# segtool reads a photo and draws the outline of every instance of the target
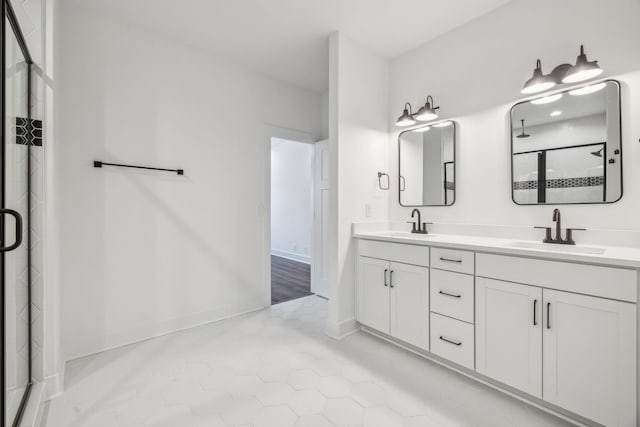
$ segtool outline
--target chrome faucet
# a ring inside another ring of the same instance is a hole
[[[572,237],[573,231],[586,231],[586,228],[566,228],[566,236],[563,240],[562,236],[561,219],[561,214],[560,210],[556,208],[553,212],[552,219],[556,224],[556,230],[555,237],[552,238],[551,233],[552,227],[546,227],[536,226],[533,228],[546,229],[545,238],[543,239],[543,243],[563,244],[570,245],[574,245],[576,244]]]
[[[411,218],[414,219],[414,215],[417,214],[417,221],[406,221],[412,224],[412,229],[411,233],[424,234],[428,234],[427,224],[433,224],[430,222],[421,222],[421,216],[420,211],[415,207],[411,214]]]

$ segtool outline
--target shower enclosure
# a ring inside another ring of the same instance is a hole
[[[32,116],[31,83],[33,62],[9,0],[2,0],[1,55],[1,77],[2,115],[0,147],[0,268],[2,340],[0,353],[2,358],[2,403],[1,426],[18,426],[28,400],[31,387],[32,362],[31,323],[32,316],[31,293],[30,217],[31,207],[31,148],[36,132]]]

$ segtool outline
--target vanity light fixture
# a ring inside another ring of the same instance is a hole
[[[606,86],[606,83],[602,82],[603,83],[599,83],[582,87],[580,88],[569,91],[569,94],[573,96],[577,96],[590,94],[598,91],[602,89]]]
[[[424,126],[411,130],[414,132],[419,133],[423,133],[429,131],[431,127],[429,126]]]
[[[429,95],[426,102],[424,106],[420,108],[418,112],[415,117],[416,120],[423,122],[434,120],[438,117],[438,115],[435,110],[439,108],[434,106],[433,98]]]
[[[396,121],[396,126],[403,127],[410,126],[416,124],[416,121],[424,122],[436,119],[439,115],[435,111],[441,107],[435,107],[432,96],[428,96],[425,105],[419,109],[417,113],[413,113],[412,110],[411,104],[407,102],[404,108],[403,113]]]
[[[562,111],[558,110],[557,110],[550,112],[550,116],[555,117],[562,115]]]
[[[575,66],[567,63],[556,66],[549,74],[545,75],[542,71],[540,58],[537,60],[535,69],[531,78],[526,82],[521,91],[522,94],[534,94],[548,90],[559,84],[567,84],[576,83],[588,80],[600,75],[603,71],[599,66],[596,61],[588,61],[584,50],[584,46],[580,45],[580,54],[577,58]]]
[[[588,61],[586,54],[584,52],[584,46],[580,45],[580,54],[577,58],[575,66],[571,67],[567,72],[566,76],[562,79],[562,83],[575,83],[585,81],[600,75],[603,71],[597,64],[597,61]]]
[[[401,127],[411,126],[412,125],[416,123],[415,119],[413,118],[414,114],[412,113],[412,109],[411,104],[407,102],[403,111],[403,114],[398,118],[396,122],[396,126]]]
[[[446,120],[448,121],[445,121],[431,125],[434,127],[438,127],[439,128],[443,127],[447,127],[453,124],[452,123],[450,120]]]
[[[556,101],[562,98],[563,94],[561,93],[560,93],[552,95],[541,98],[535,99],[529,102],[533,103],[531,104],[539,105],[548,104]]]
[[[532,94],[544,91],[550,89],[556,85],[556,83],[553,78],[549,75],[544,75],[542,71],[540,58],[536,62],[536,68],[534,69],[532,77],[526,82],[521,91],[521,93],[526,94]]]

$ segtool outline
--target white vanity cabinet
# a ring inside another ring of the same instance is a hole
[[[390,294],[388,284],[389,261],[362,256],[360,256],[358,270],[359,274],[358,283],[359,292],[358,305],[359,309],[357,319],[361,323],[384,333],[389,334],[390,330]]]
[[[422,350],[425,356],[448,362],[468,376],[493,383],[543,406],[607,426],[637,426],[638,395],[637,346],[638,268],[633,268],[539,257],[484,252],[477,248],[437,247],[426,240],[423,244],[391,242],[362,238],[357,243],[356,319],[371,332],[377,332]]]
[[[356,319],[362,324],[383,333],[422,349],[428,350],[429,338],[429,289],[428,248],[405,245],[381,244],[377,242],[361,242],[358,259],[357,302]],[[411,262],[423,264],[417,265],[394,261],[403,253]]]
[[[476,282],[476,369],[478,373],[485,375],[536,397],[542,398],[542,343],[543,312],[542,289],[537,287],[505,282],[479,277]]]
[[[390,279],[389,283],[391,315],[390,326],[390,335],[396,338],[423,349],[428,350],[429,334],[428,302],[429,294],[429,271],[426,267],[390,262]]]
[[[463,251],[439,248],[433,247],[431,251],[430,316],[431,325],[430,338],[430,348],[432,353],[473,371],[475,365],[474,350],[474,253],[469,251]]]
[[[543,291],[544,301],[543,348],[543,400],[564,408],[607,426],[636,426],[636,304],[546,289]]]
[[[637,289],[637,273],[631,270],[484,254],[478,254],[477,274],[490,275],[496,278],[478,277],[476,283],[476,346],[477,372],[589,419],[608,426],[636,426],[636,304],[603,297],[575,293],[581,289],[595,289],[599,287],[598,294],[635,300]],[[616,283],[598,282],[603,277],[616,278]],[[515,283],[497,279],[507,279],[522,283]]]

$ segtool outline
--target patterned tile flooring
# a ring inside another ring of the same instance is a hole
[[[206,325],[72,361],[67,364],[65,393],[44,406],[43,425],[51,427],[157,427],[348,427],[496,426],[551,426],[568,425],[561,420],[363,332],[356,333],[338,342],[323,334],[327,313],[327,301],[314,295],[250,314]]]

